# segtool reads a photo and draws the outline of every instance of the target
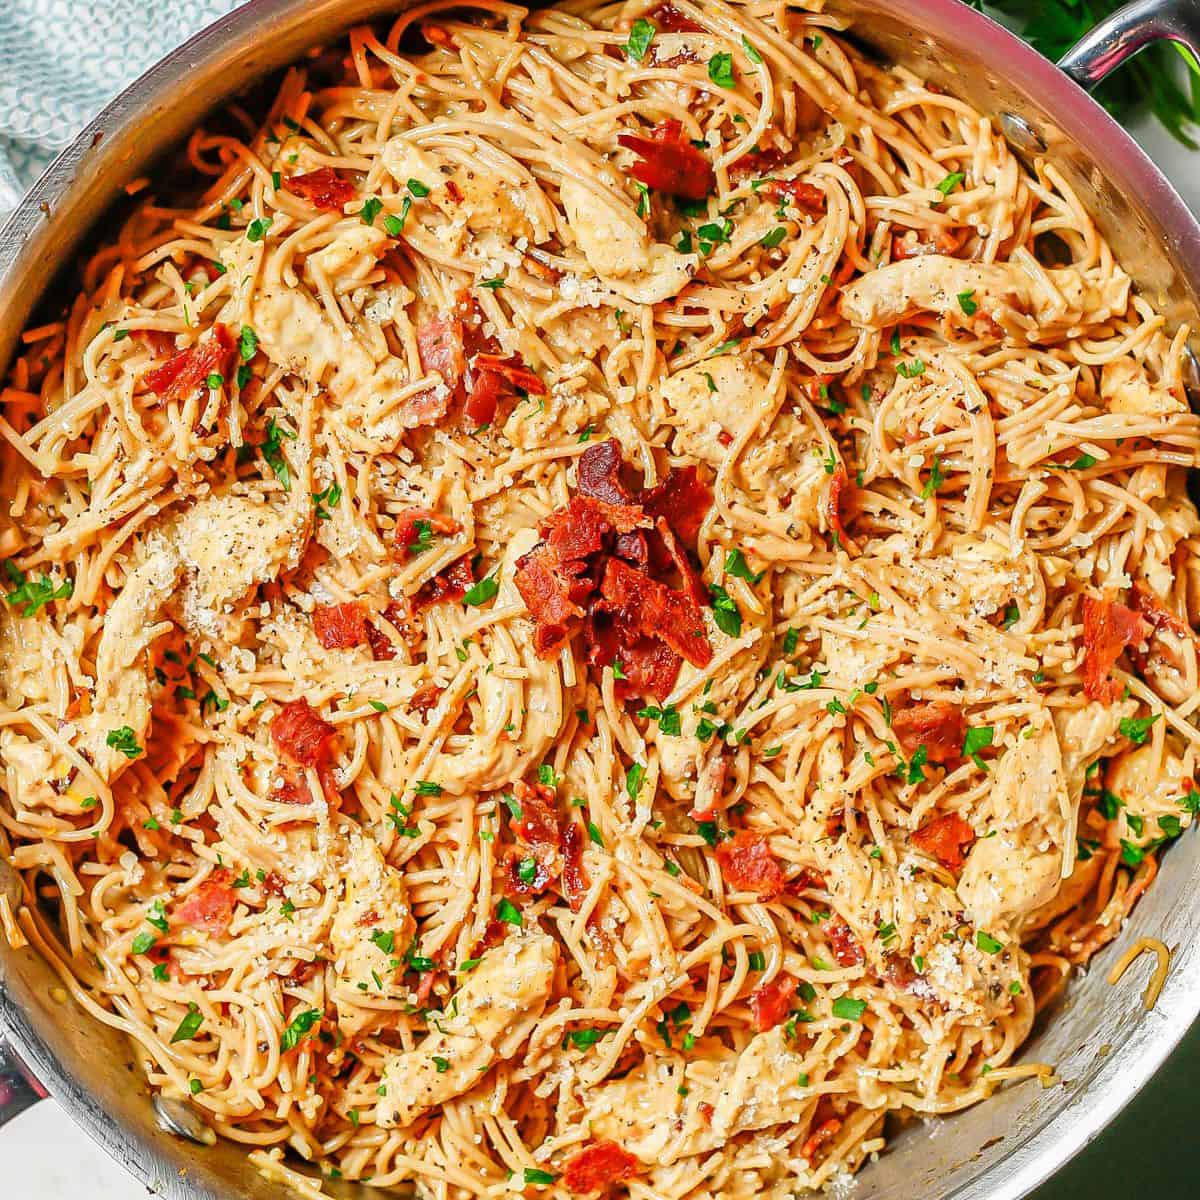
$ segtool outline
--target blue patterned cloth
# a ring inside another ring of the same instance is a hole
[[[45,166],[108,100],[178,44],[241,2],[235,0],[59,0],[0,0],[0,218],[11,209]]]

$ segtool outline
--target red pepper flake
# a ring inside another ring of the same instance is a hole
[[[712,166],[702,153],[682,136],[681,122],[671,119],[656,124],[648,137],[632,134],[621,134],[618,138],[619,145],[635,152],[641,161],[633,163],[631,173],[636,180],[649,188],[671,195],[697,201],[705,199],[715,189],[716,181]]]
[[[797,981],[784,973],[768,983],[763,984],[752,993],[748,1000],[755,1030],[759,1032],[766,1032],[784,1022],[789,1016],[792,1001],[795,997]]]
[[[760,193],[776,200],[788,199],[796,206],[818,214],[824,212],[826,207],[826,195],[822,189],[814,185],[797,179],[787,180],[772,179],[765,182],[760,189]]]
[[[716,849],[715,854],[725,882],[737,892],[755,892],[764,898],[770,898],[782,893],[787,883],[778,860],[770,850],[764,835],[741,829],[732,839],[721,842]]]
[[[563,1176],[564,1186],[573,1193],[582,1194],[600,1191],[632,1178],[637,1171],[638,1160],[614,1141],[605,1140],[594,1143],[569,1160],[566,1165]]]
[[[287,190],[306,200],[320,210],[340,212],[355,196],[354,186],[330,167],[322,167],[308,173],[292,175],[286,181]]]
[[[1109,676],[1122,651],[1143,641],[1150,632],[1150,626],[1139,613],[1114,601],[1109,596],[1099,597],[1088,595],[1083,598],[1083,633],[1085,648],[1083,663],[1085,695],[1104,704],[1111,704],[1121,692],[1121,686]]]
[[[182,401],[206,385],[209,376],[215,374],[225,378],[232,364],[235,348],[233,336],[225,325],[216,323],[208,337],[189,348],[176,354],[164,364],[147,373],[143,378],[147,388],[163,401]]]
[[[835,1117],[831,1117],[820,1124],[813,1133],[805,1142],[801,1150],[801,1156],[812,1164],[820,1150],[836,1137],[842,1126],[841,1120]]]
[[[829,482],[825,512],[827,523],[838,544],[850,554],[857,553],[857,546],[847,533],[845,527],[848,506],[852,503],[855,489],[848,476],[844,467],[838,467]]]
[[[312,618],[314,631],[322,646],[327,649],[347,649],[364,644],[368,639],[368,624],[361,607],[356,601],[333,605],[320,605],[314,609]]]
[[[892,727],[901,746],[910,758],[923,744],[929,762],[943,764],[956,761],[960,756],[966,730],[965,720],[961,707],[948,701],[932,701],[912,704],[897,710],[893,716]]]
[[[931,856],[948,869],[958,872],[964,864],[965,848],[969,849],[976,837],[971,825],[958,813],[950,813],[934,818],[911,835],[911,842],[922,852]]]
[[[836,914],[827,920],[824,926],[824,932],[837,961],[843,967],[860,965],[864,960],[864,953],[862,947],[843,918]]]
[[[298,765],[306,767],[318,767],[327,764],[332,755],[333,743],[337,733],[334,727],[319,716],[305,698],[287,703],[271,721],[270,734],[277,751]]]
[[[217,868],[174,909],[173,919],[177,924],[202,931],[215,936],[221,936],[227,933],[232,920],[236,900],[236,896],[232,887],[233,875],[227,868]]]

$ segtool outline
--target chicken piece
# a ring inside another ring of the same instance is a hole
[[[752,1038],[740,1055],[734,1055],[716,1042],[707,1040],[696,1045],[696,1061],[687,1064],[680,1058],[646,1056],[636,1068],[621,1080],[601,1084],[587,1091],[587,1106],[583,1121],[597,1140],[612,1139],[647,1165],[666,1164],[719,1147],[738,1133],[799,1120],[815,1098],[797,1083],[806,1060],[786,1039],[782,1025]]]
[[[339,398],[348,392],[357,382],[370,377],[374,370],[374,362],[354,337],[340,333],[321,306],[302,290],[275,284],[264,287],[254,294],[251,318],[259,339],[259,349],[274,362],[298,374],[314,386],[321,385],[332,371],[331,391]]]
[[[549,996],[558,956],[557,944],[547,934],[534,931],[513,933],[502,945],[486,953],[477,967],[466,976],[444,1018],[436,1023],[435,1030],[416,1049],[392,1056],[382,1071],[382,1093],[376,1111],[376,1121],[383,1127],[406,1127],[423,1113],[466,1092],[481,1081],[489,1065],[512,1056],[541,1015]]]
[[[1105,705],[1095,701],[1086,702],[1082,707],[1071,709],[1055,709],[1054,722],[1061,750],[1063,772],[1070,801],[1073,807],[1078,807],[1085,786],[1088,767],[1104,753],[1117,736],[1121,720],[1131,716],[1137,711],[1137,702],[1133,700],[1122,700],[1111,705]]]
[[[1032,341],[1058,339],[1065,330],[1103,322],[1126,310],[1130,280],[1117,267],[1102,289],[1074,267],[1045,270],[1053,291],[1016,264],[984,264],[928,254],[888,264],[854,281],[843,290],[840,313],[856,325],[879,329],[890,327],[923,311],[931,311],[960,324],[969,325],[977,313],[989,317],[1009,332]],[[969,293],[977,308],[968,315],[958,297]]]
[[[1171,735],[1160,752],[1153,741],[1124,753],[1110,763],[1105,774],[1105,787],[1122,801],[1118,818],[1121,823],[1120,837],[1143,846],[1168,832],[1159,823],[1159,818],[1168,817],[1168,830],[1173,830],[1175,819],[1183,829],[1191,824],[1191,813],[1181,805],[1181,799],[1194,788],[1194,779],[1185,773],[1184,763]]]
[[[651,241],[641,220],[625,206],[617,203],[606,193],[601,194],[574,178],[564,178],[560,188],[560,195],[571,232],[592,269],[609,288],[634,303],[651,304],[675,297],[690,280],[699,263],[696,254],[680,254],[670,246]]]
[[[193,634],[217,640],[236,641],[240,622],[235,613],[236,605],[254,586],[273,579],[282,570],[297,565],[307,542],[308,515],[307,488],[302,477],[293,480],[291,502],[282,508],[246,496],[230,495],[209,498],[196,503],[176,525],[172,540],[185,578],[178,599],[182,624]]]
[[[335,239],[309,256],[306,265],[314,265],[327,279],[336,280],[341,285],[362,279],[375,269],[379,258],[388,247],[389,240],[383,231],[375,226],[359,222],[339,231]]]
[[[499,230],[508,241],[518,239],[539,240],[528,214],[533,207],[523,188],[498,174],[461,168],[452,177],[453,187],[443,188],[432,197],[443,212],[453,220],[463,221],[468,229],[480,233]]]
[[[703,461],[716,468],[728,457],[728,440],[739,440],[768,416],[772,406],[767,387],[767,377],[750,357],[722,356],[683,370],[662,380],[658,387],[666,422],[674,427],[672,449],[675,454]]]
[[[484,651],[497,670],[479,676],[474,704],[478,710],[471,736],[445,745],[440,756],[439,781],[446,790],[458,794],[486,791],[509,786],[543,761],[562,726],[564,707],[561,676],[557,659],[542,659],[535,653],[531,636],[511,641],[506,638],[489,639]],[[498,608],[524,604],[514,582],[515,563],[540,540],[535,529],[518,530],[508,543],[499,571],[499,590],[495,603]],[[515,689],[506,672],[514,669],[522,672],[521,685]]]
[[[987,829],[990,835],[977,841],[970,852],[958,884],[957,892],[973,925],[993,933],[1002,928],[1018,929],[1033,911],[1053,899],[1062,883],[1063,847],[1073,819],[1058,738],[1048,715],[1041,713],[1000,760],[985,808],[976,824]]]
[[[370,1004],[375,999],[396,1000],[404,995],[399,983],[403,956],[412,940],[415,928],[403,874],[386,863],[375,841],[356,831],[351,838],[345,869],[346,891],[334,914],[330,935],[336,978],[332,993],[337,1008],[339,1029],[349,1039],[363,1032],[382,1014]]]
[[[1122,358],[1105,364],[1101,371],[1100,396],[1107,401],[1110,412],[1152,416],[1163,416],[1188,412],[1188,406],[1169,390],[1151,382],[1141,364],[1131,358]]]
[[[96,658],[96,684],[91,711],[79,720],[79,748],[90,759],[99,775],[109,783],[144,752],[145,735],[149,727],[151,711],[150,674],[144,655],[151,643],[170,627],[157,619],[184,570],[178,548],[160,532],[147,539],[149,553],[145,560],[129,575],[106,615]],[[108,743],[110,734],[119,729],[131,729],[138,752],[131,755]]]
[[[432,191],[442,186],[446,178],[441,171],[438,159],[431,153],[423,150],[403,134],[388,139],[383,148],[381,158],[384,166],[399,186],[407,192],[408,181],[414,180]]]

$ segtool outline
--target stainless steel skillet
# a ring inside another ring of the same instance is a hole
[[[1166,855],[1159,877],[1119,937],[1025,1048],[1025,1057],[1056,1064],[1061,1082],[1045,1090],[1032,1081],[1002,1091],[986,1104],[935,1124],[908,1128],[858,1180],[857,1200],[1016,1200],[1050,1175],[1100,1132],[1168,1056],[1200,1009],[1200,861],[1193,834]],[[1049,157],[1076,187],[1140,289],[1174,321],[1200,325],[1200,225],[1136,143],[1083,91],[1151,40],[1173,37],[1200,52],[1200,0],[1137,0],[1083,40],[1056,68],[1004,30],[955,0],[831,0],[830,9],[854,18],[854,37],[887,59],[907,66],[995,117],[1019,152]],[[356,22],[404,7],[402,0],[254,0],[182,46],[115,100],[54,163],[0,232],[0,368],[38,299],[87,234],[96,230],[120,188],[178,142],[212,107],[250,82]],[[13,953],[0,937],[0,1124],[37,1098],[38,1078],[69,1113],[140,1181],[170,1200],[283,1200],[287,1189],[261,1177],[232,1142],[211,1145],[187,1107],[154,1104],[129,1044],[61,997],[50,968],[31,950]],[[1145,1014],[1139,1002],[1146,967],[1135,967],[1117,989],[1103,980],[1113,953],[1141,933],[1162,938],[1174,951],[1172,970],[1154,1011]],[[346,1199],[377,1194],[347,1183],[325,1186]],[[0,889],[16,884],[0,865]]]

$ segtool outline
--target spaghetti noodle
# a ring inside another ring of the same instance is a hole
[[[235,106],[188,141],[185,172],[142,189],[118,236],[83,265],[81,290],[61,319],[30,330],[3,392],[3,696],[1,837],[26,886],[20,931],[57,965],[77,1004],[135,1040],[151,1086],[191,1103],[275,1177],[293,1181],[303,1162],[384,1188],[412,1180],[425,1195],[626,1190],[643,1197],[780,1196],[830,1183],[880,1147],[887,1113],[946,1114],[1044,1066],[1011,1065],[1041,1002],[1111,937],[1196,809],[1197,515],[1183,484],[1200,446],[1181,377],[1185,338],[1135,291],[1077,199],[1048,162],[1024,167],[979,112],[907,74],[867,62],[821,13],[785,4],[672,2],[664,5],[423,5],[287,72],[263,121]]]

